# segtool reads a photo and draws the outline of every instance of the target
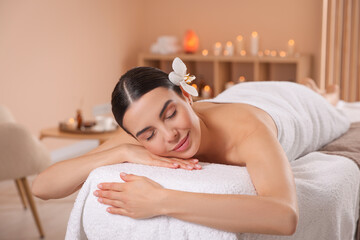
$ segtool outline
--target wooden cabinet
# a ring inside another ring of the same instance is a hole
[[[149,54],[140,54],[138,62],[139,66],[149,66],[158,68],[168,73],[172,72],[172,62],[175,57],[179,57],[186,65],[188,69],[188,73],[197,77],[196,81],[202,81],[211,86],[214,91],[215,96],[224,90],[226,82],[231,81],[237,82],[241,76],[248,81],[266,81],[270,80],[285,81],[292,81],[297,82],[305,77],[311,77],[311,58],[308,54],[295,57],[247,56],[204,56],[197,54],[183,54],[169,55]]]

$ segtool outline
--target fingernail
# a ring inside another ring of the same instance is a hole
[[[189,169],[193,169],[193,167],[189,165],[187,165],[188,170]]]
[[[194,162],[198,162],[200,160],[196,159],[191,160]]]
[[[94,191],[94,195],[97,196],[100,194],[96,191]]]
[[[194,165],[198,168],[201,168],[201,165],[198,164]]]
[[[119,174],[124,177],[124,176],[128,175],[126,173],[122,172]]]
[[[172,164],[176,167],[180,166],[176,163]]]
[[[102,198],[98,198],[99,203],[100,202],[103,202],[103,199]]]

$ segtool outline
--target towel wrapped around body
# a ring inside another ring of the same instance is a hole
[[[124,172],[148,177],[166,188],[193,192],[221,194],[242,194],[255,195],[256,191],[245,167],[201,163],[204,169],[197,171],[192,171],[154,167],[127,163],[101,167],[92,171],[79,193],[73,208],[68,224],[66,239],[167,239],[284,239],[351,239],[355,231],[359,200],[360,172],[355,163],[344,157],[313,152],[341,135],[349,128],[349,120],[329,104],[320,96],[305,87],[294,83],[274,82],[255,82],[238,84],[222,93],[217,98],[206,101],[221,103],[246,103],[264,110],[272,117],[278,129],[278,138],[288,157],[294,174],[299,205],[300,215],[297,231],[293,236],[287,237],[253,234],[230,233],[164,216],[160,216],[149,219],[136,220],[123,216],[110,214],[106,210],[107,206],[98,202],[92,193],[97,189],[97,184],[101,182],[123,182],[119,176],[120,172]]]
[[[247,82],[238,84],[226,90],[213,99],[205,100],[201,100],[206,102],[223,103],[243,103],[251,105],[261,109],[268,113],[272,118],[277,126],[278,134],[278,139],[289,160],[292,161],[310,152],[315,151],[337,138],[347,131],[350,125],[349,119],[339,110],[335,108],[320,95],[305,86],[291,82],[267,81],[269,82]]]

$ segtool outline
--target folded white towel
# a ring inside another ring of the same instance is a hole
[[[124,172],[145,176],[157,182],[166,188],[194,192],[200,192],[226,194],[245,194],[252,195],[256,193],[246,167],[201,163],[204,169],[196,171],[190,171],[179,169],[160,168],[127,163],[101,167],[92,171],[79,193],[69,219],[66,236],[66,240],[89,239],[144,239],[169,240],[174,239],[178,240],[239,239],[315,239],[330,239],[334,240],[349,239],[354,234],[356,223],[359,201],[360,172],[354,162],[343,157],[318,153],[311,153],[291,163],[295,178],[300,214],[299,224],[295,235],[288,237],[274,236],[258,234],[238,234],[226,232],[164,216],[141,220],[136,220],[123,216],[110,214],[106,211],[107,205],[99,203],[93,193],[97,188],[97,184],[101,182],[122,182],[119,173]]]

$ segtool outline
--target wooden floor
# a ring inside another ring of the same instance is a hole
[[[0,181],[0,240],[35,240],[40,239],[30,208],[24,209],[14,181]],[[38,211],[39,216],[44,230],[46,240],[63,240],[65,236],[67,224],[73,204],[76,198],[78,192],[77,192],[63,199],[49,200],[45,201],[34,197]],[[35,176],[31,176],[27,178],[30,186]]]

